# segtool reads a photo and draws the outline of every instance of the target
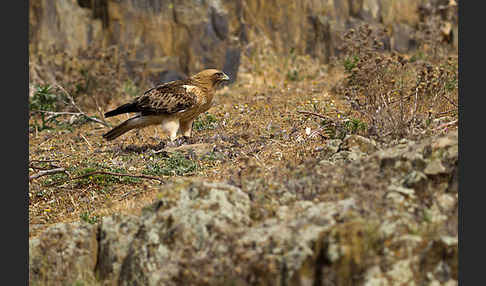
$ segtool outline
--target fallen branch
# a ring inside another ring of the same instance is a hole
[[[29,168],[40,170],[49,170],[55,168],[61,168],[61,167],[52,163],[53,162],[59,162],[59,160],[31,160],[29,163]],[[35,166],[34,163],[48,163],[49,167],[50,168]]]
[[[78,112],[80,114],[89,120],[99,123],[107,127],[112,127],[107,123],[94,117],[92,117],[88,116],[85,112],[83,112],[75,102],[73,98],[63,87],[56,83],[55,85],[63,91],[66,95],[70,101],[71,104]]]
[[[65,180],[63,181],[53,183],[46,186],[47,187],[67,182],[68,181],[75,180],[87,177],[98,174],[104,175],[121,176],[137,178],[142,178],[147,179],[156,180],[162,183],[162,179],[157,177],[145,175],[133,175],[120,173],[116,173],[107,171],[94,171],[83,175]]]
[[[458,120],[456,120],[446,123],[443,124],[434,129],[435,130],[439,130],[449,126],[454,125],[458,123]]]
[[[458,110],[456,109],[453,109],[449,110],[435,114],[435,116],[440,116],[453,112],[456,112],[457,114]],[[438,117],[436,117],[437,120]]]
[[[44,162],[58,162],[61,160],[39,160],[33,159],[35,160],[30,160],[30,162],[41,162],[39,163]]]
[[[32,164],[30,164],[29,167],[30,168],[38,170],[51,170],[53,168],[60,168],[62,167],[55,165],[51,164],[48,166],[52,168],[47,168],[43,167],[35,166]]]
[[[43,176],[56,173],[66,172],[67,171],[63,168],[54,168],[56,169],[43,170],[38,173],[33,175],[29,177],[29,181],[40,177]]]
[[[299,113],[303,114],[316,116],[320,118],[328,120],[334,122],[334,120],[328,117],[321,114],[316,113],[307,111],[296,111]]]

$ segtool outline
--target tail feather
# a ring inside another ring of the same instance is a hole
[[[125,121],[108,132],[102,135],[104,136],[102,137],[109,141],[113,140],[127,132],[131,130],[132,129],[139,127],[137,123],[136,125],[136,119],[139,117],[134,117]]]
[[[125,113],[134,112],[136,112],[134,103],[128,103],[123,105],[122,105],[115,109],[105,113],[104,115],[105,117],[109,117]]]

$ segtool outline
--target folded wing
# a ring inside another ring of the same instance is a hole
[[[137,112],[141,112],[142,115],[159,114],[173,114],[178,112],[182,112],[196,105],[199,97],[197,95],[200,91],[198,87],[186,84],[179,84],[167,83],[154,88],[147,91],[135,101],[135,108]]]

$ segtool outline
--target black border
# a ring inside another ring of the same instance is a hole
[[[2,112],[3,134],[1,138],[2,146],[2,164],[3,168],[2,177],[7,180],[2,181],[2,199],[3,205],[0,212],[2,218],[2,253],[7,262],[3,272],[2,280],[11,285],[28,285],[28,253],[29,249],[28,201],[28,157],[29,153],[28,134],[28,25],[29,0],[25,1],[11,1],[4,3],[0,23],[2,39],[1,66],[3,70],[1,102]]]
[[[486,200],[482,199],[484,195],[484,185],[475,179],[482,177],[484,169],[475,166],[484,162],[483,157],[478,153],[484,150],[484,140],[480,137],[483,132],[483,120],[484,108],[479,102],[473,103],[484,96],[484,73],[481,69],[485,58],[485,47],[482,42],[484,35],[482,20],[484,10],[471,4],[484,2],[478,1],[462,1],[457,1],[459,5],[459,101],[459,207],[458,211],[459,217],[458,235],[459,239],[459,285],[480,285],[484,274],[484,265],[483,260],[485,236],[483,232],[484,227],[482,210],[485,209]],[[467,235],[464,226],[465,222],[469,227],[469,231]],[[469,140],[465,139],[465,133],[469,134]],[[476,134],[477,141],[472,137]],[[466,104],[469,111],[465,111]],[[478,110],[472,110],[474,106]],[[465,3],[469,6],[467,10]]]

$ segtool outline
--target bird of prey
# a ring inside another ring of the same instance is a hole
[[[105,113],[105,117],[115,116],[121,114],[135,112],[139,114],[121,123],[102,136],[107,140],[112,140],[133,129],[139,129],[152,125],[161,124],[163,131],[169,135],[171,141],[175,141],[178,131],[184,136],[191,137],[192,125],[195,118],[200,114],[206,111],[211,107],[213,98],[216,88],[224,82],[230,80],[228,76],[220,70],[212,69],[206,69],[184,80],[178,80],[165,83],[148,90],[142,95],[136,98],[131,102],[124,104],[113,110]]]

